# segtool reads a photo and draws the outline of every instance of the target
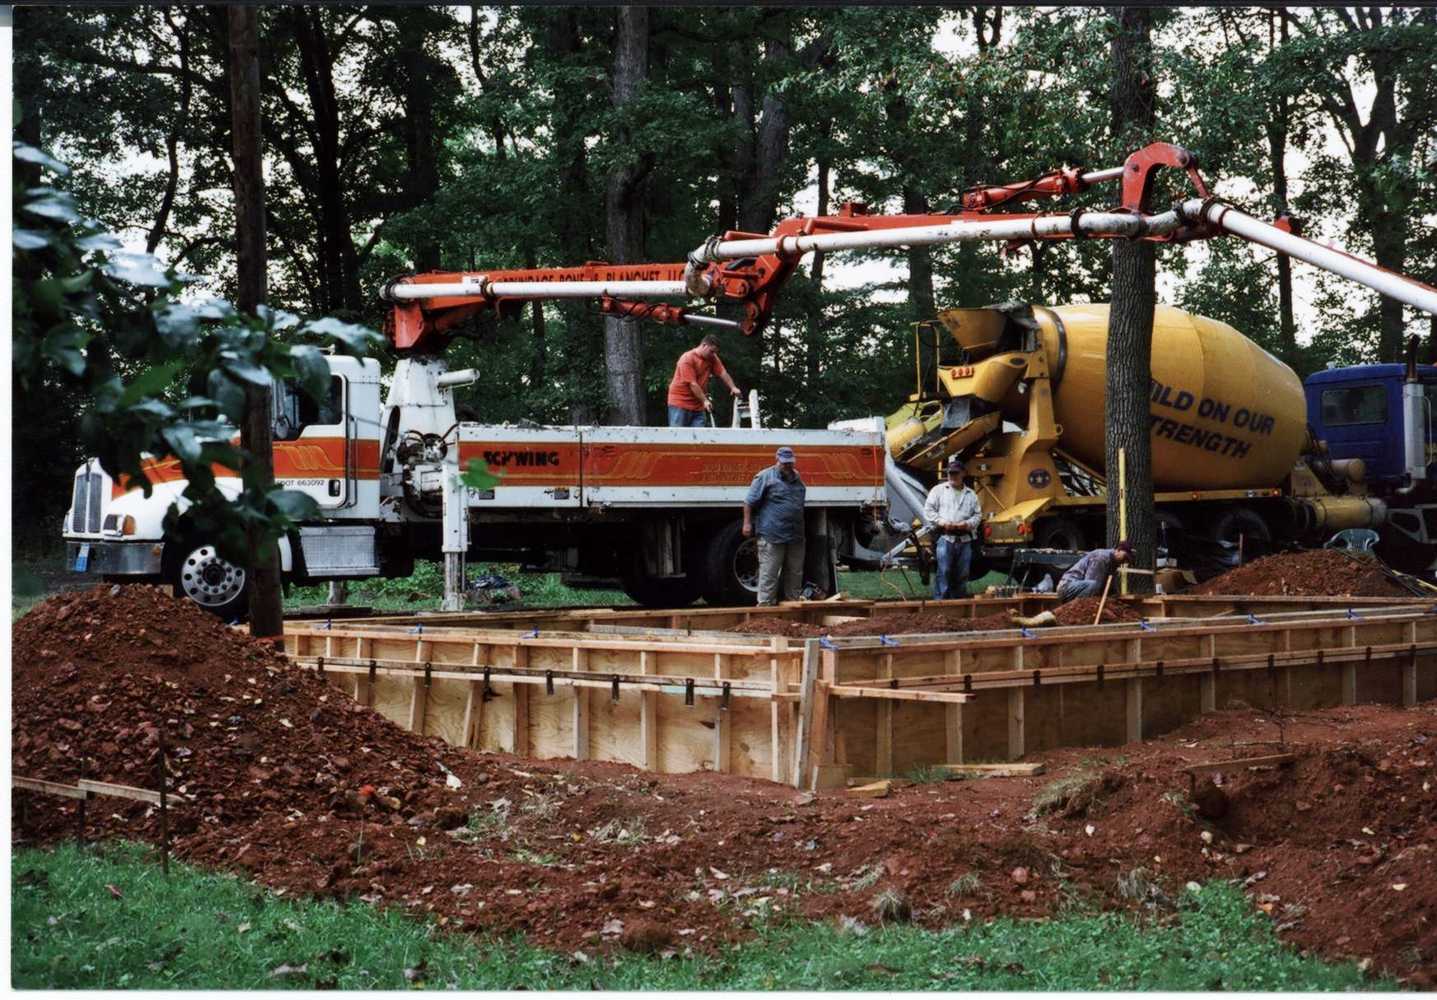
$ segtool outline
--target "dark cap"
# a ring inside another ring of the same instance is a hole
[[[794,463],[796,460],[795,454],[792,447],[784,446],[777,449],[776,454],[776,460],[781,463]]]
[[[1131,555],[1134,548],[1133,544],[1130,540],[1124,539],[1118,542],[1114,548],[1114,552],[1123,552],[1124,554]]]
[[[962,460],[956,457],[951,457],[947,464],[946,469],[947,474],[958,473],[962,473],[965,469],[965,465]]]

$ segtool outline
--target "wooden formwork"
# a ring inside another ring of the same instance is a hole
[[[852,619],[925,610],[975,618],[1012,612],[1027,616],[1058,606],[1055,595],[1024,594],[1012,597],[980,597],[958,600],[883,600],[793,601],[770,607],[695,607],[662,610],[637,607],[618,607],[533,610],[412,613],[344,619],[349,624],[423,625],[466,628],[529,630],[533,628],[587,631],[598,629],[632,629],[694,631],[723,631],[752,621],[779,620],[822,626]],[[1110,602],[1128,604],[1149,618],[1217,617],[1226,614],[1264,614],[1327,609],[1342,612],[1349,608],[1410,605],[1416,598],[1181,595],[1111,598]]]
[[[320,671],[343,690],[408,729],[444,738],[450,744],[536,756],[619,761],[659,772],[717,771],[810,785],[822,766],[887,777],[922,765],[1022,758],[1025,753],[1062,745],[1108,745],[1157,734],[1235,701],[1261,707],[1308,708],[1371,701],[1411,704],[1437,695],[1437,615],[1409,602],[1279,598],[1152,598],[1150,621],[1114,625],[901,637],[796,640],[706,629],[721,614],[755,613],[752,608],[671,612],[662,626],[652,612],[445,616],[288,624],[286,650],[297,664]],[[1032,598],[944,603],[971,606],[976,616],[994,613],[994,603],[1033,612]],[[793,613],[812,614],[816,605],[798,605]],[[676,627],[671,615],[697,616]]]

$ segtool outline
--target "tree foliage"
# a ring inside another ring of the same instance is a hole
[[[854,201],[884,212],[950,210],[969,186],[1028,178],[1064,164],[1112,167],[1141,140],[1166,139],[1192,148],[1214,189],[1261,217],[1288,210],[1313,234],[1430,282],[1437,278],[1437,74],[1430,72],[1437,14],[1421,8],[1160,8],[1153,20],[1154,118],[1150,135],[1113,135],[1109,105],[1111,18],[1102,9],[984,7],[650,8],[646,74],[614,100],[618,10],[596,6],[394,7],[263,7],[270,300],[283,309],[381,325],[383,281],[413,271],[565,265],[613,257],[605,202],[613,180],[642,170],[642,195],[628,206],[648,260],[677,260],[708,236],[728,229],[766,229],[786,214]],[[87,215],[176,268],[206,275],[208,291],[233,297],[223,8],[139,6],[18,10],[14,70],[27,144],[57,151],[75,167],[67,186]],[[761,389],[771,421],[796,427],[892,410],[911,383],[913,324],[939,308],[1007,301],[1107,301],[1112,289],[1111,249],[1096,240],[1008,248],[972,244],[804,261],[761,338],[725,337],[724,356],[740,385]],[[1223,318],[1305,373],[1328,363],[1388,359],[1403,327],[1420,321],[1437,349],[1437,325],[1362,291],[1232,240],[1159,248],[1158,297]],[[453,364],[478,368],[480,383],[461,400],[467,415],[490,421],[602,420],[608,405],[602,318],[590,303],[532,306],[513,317],[472,321],[450,350]],[[675,358],[697,338],[693,329],[645,326],[641,335],[644,415],[658,420]],[[1103,185],[1061,207],[1107,207],[1116,194]],[[1156,201],[1187,193],[1176,177]]]

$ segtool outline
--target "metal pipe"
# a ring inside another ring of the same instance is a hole
[[[730,330],[742,330],[742,324],[736,321],[728,320],[713,316],[684,313],[684,323],[690,325]]]
[[[1191,199],[1182,203],[1182,212],[1190,218],[1200,218],[1225,231],[1354,281],[1387,296],[1432,314],[1437,314],[1437,289],[1386,270],[1374,264],[1284,231],[1220,202]]]
[[[648,281],[567,281],[491,282],[481,276],[454,283],[397,283],[388,288],[388,297],[394,301],[417,300],[451,297],[528,298],[542,299],[615,297],[620,298],[658,298],[683,297],[687,295],[684,282]]]
[[[1123,165],[1089,172],[1081,175],[1081,180],[1087,184],[1099,183],[1120,178],[1124,172]]]

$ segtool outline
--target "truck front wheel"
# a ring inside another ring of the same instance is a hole
[[[213,544],[204,543],[184,547],[182,556],[175,562],[171,575],[175,596],[187,598],[228,622],[243,618],[247,612],[249,580],[246,570],[222,558]]]

